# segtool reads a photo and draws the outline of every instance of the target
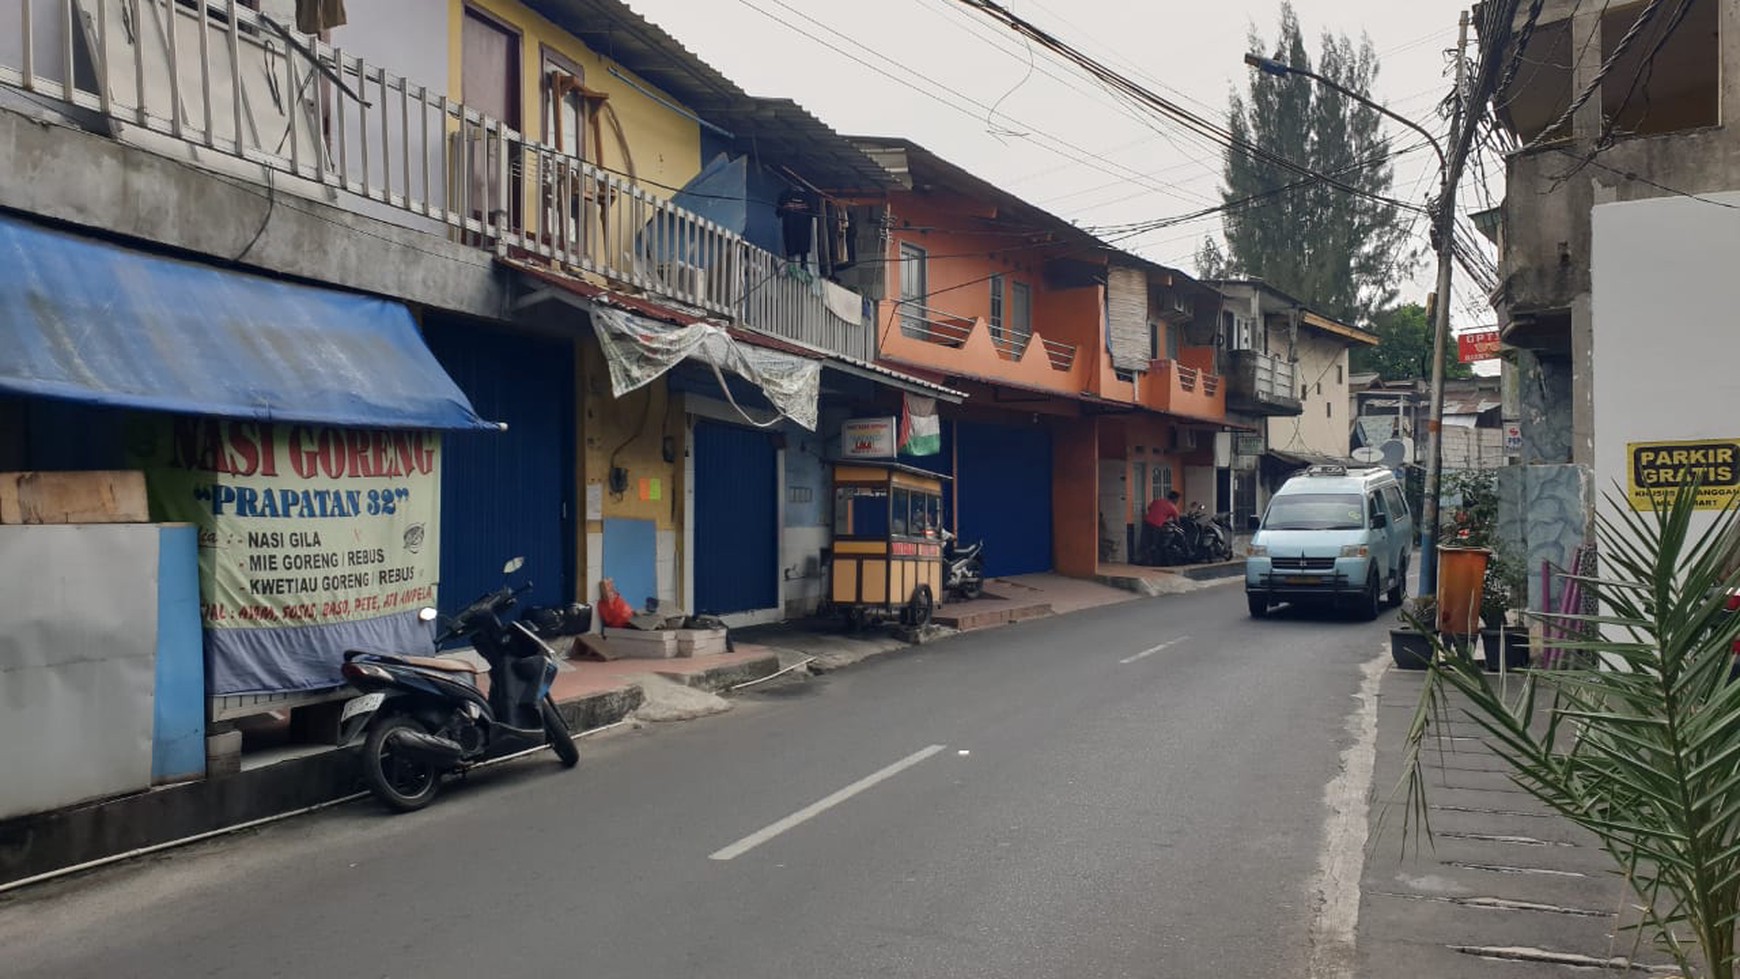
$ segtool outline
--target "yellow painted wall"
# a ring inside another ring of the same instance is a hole
[[[680,530],[682,524],[685,439],[685,415],[678,397],[671,393],[663,377],[618,399],[612,394],[606,361],[596,339],[588,334],[581,342],[582,440],[582,478],[584,486],[603,485],[603,517],[655,520],[660,531]],[[627,469],[628,489],[620,495],[609,490],[609,473],[613,466]],[[641,480],[659,480],[658,500],[642,499],[640,487]],[[672,461],[664,460],[663,439],[670,437]],[[587,526],[590,532],[602,531],[602,527]]]
[[[449,0],[449,97],[458,100],[462,95],[462,38],[463,10],[469,5],[521,31],[522,112],[526,135],[542,142],[543,114],[540,72],[543,45],[577,64],[583,70],[585,87],[609,94],[608,102],[620,120],[635,173],[648,193],[667,198],[701,170],[699,124],[633,89],[608,73],[612,62],[515,0]],[[603,147],[594,147],[592,161],[614,171],[631,170],[606,114],[602,125]],[[618,66],[619,71],[650,92],[658,88]],[[661,97],[674,104],[678,101],[660,92]]]

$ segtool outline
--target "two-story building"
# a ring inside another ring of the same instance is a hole
[[[1213,331],[1218,295],[1183,274],[1121,252],[906,140],[861,138],[858,143],[902,183],[882,199],[881,268],[863,272],[865,293],[879,299],[875,320],[879,358],[888,365],[941,381],[970,395],[944,412],[941,455],[925,464],[951,475],[950,518],[964,537],[987,541],[987,568],[995,576],[1043,571],[1090,577],[1102,564],[1127,561],[1146,503],[1176,488],[1184,492],[1193,467],[1212,472],[1214,435],[1224,425],[1226,393],[1216,370]],[[1212,477],[1206,477],[1200,492],[1212,493]]]
[[[1349,411],[1349,352],[1354,345],[1377,345],[1376,335],[1318,313],[1305,303],[1258,279],[1211,282],[1226,299],[1222,312],[1225,352],[1231,362],[1236,407],[1261,419],[1261,456],[1260,477],[1234,494],[1236,525],[1242,527],[1265,507],[1268,495],[1298,469],[1319,462],[1347,462],[1353,421]]]
[[[817,599],[827,413],[838,419],[909,392],[947,403],[961,394],[877,364],[864,299],[838,283],[855,258],[841,234],[846,199],[881,194],[897,183],[875,160],[792,102],[751,97],[617,0],[351,3],[347,23],[318,23],[319,6],[280,0],[7,0],[0,5],[0,229],[9,262],[0,289],[8,342],[0,358],[0,470],[145,469],[153,492],[153,519],[198,521],[210,718],[222,722],[330,689],[345,646],[415,646],[423,638],[411,609],[432,600],[449,610],[499,582],[503,559],[524,555],[537,603],[593,600],[606,576],[630,599],[757,620]]]

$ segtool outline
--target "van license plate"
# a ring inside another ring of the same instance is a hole
[[[1302,585],[1306,586],[1313,585],[1318,583],[1318,579],[1310,576],[1291,576],[1283,580],[1287,585]]]

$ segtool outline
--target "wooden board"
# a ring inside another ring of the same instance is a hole
[[[134,471],[92,471],[88,472],[22,472],[0,473],[0,524],[51,524],[148,523],[150,519],[143,472]]]

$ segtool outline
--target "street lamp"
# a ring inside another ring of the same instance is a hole
[[[1454,197],[1461,159],[1452,167],[1440,142],[1422,126],[1313,71],[1254,54],[1245,54],[1244,63],[1274,77],[1302,76],[1339,93],[1403,125],[1421,135],[1439,157],[1442,185],[1433,229],[1438,260],[1437,291],[1428,428],[1427,468],[1419,530],[1420,565],[1416,595],[1428,596],[1436,593],[1436,556],[1438,537],[1444,374],[1443,362],[1449,334],[1449,305],[1454,255]],[[1459,54],[1456,64],[1456,98],[1451,132],[1461,130],[1464,58]],[[1461,18],[1459,52],[1466,49],[1468,19],[1466,11]]]

